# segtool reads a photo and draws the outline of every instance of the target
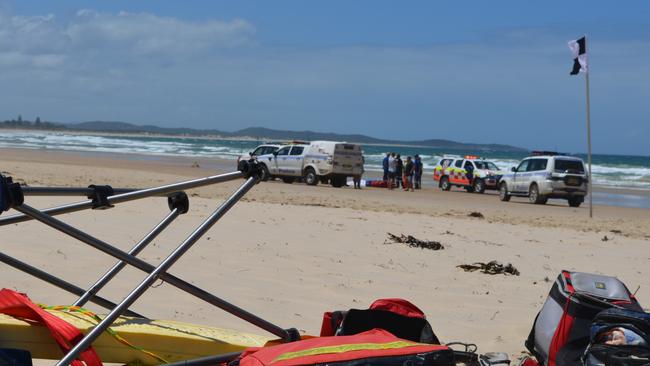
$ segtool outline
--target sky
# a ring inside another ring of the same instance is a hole
[[[477,143],[501,143],[533,149],[552,149],[567,152],[586,152],[585,75],[569,76],[573,62],[566,42],[586,34],[590,68],[591,113],[593,152],[650,156],[650,1],[568,1],[350,1],[165,1],[60,1],[0,1],[0,119],[16,118],[69,122],[100,120],[231,131],[251,127],[363,134],[381,138],[407,140],[435,138]]]

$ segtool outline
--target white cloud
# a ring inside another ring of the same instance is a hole
[[[129,56],[142,56],[161,55],[175,57],[188,57],[215,49],[241,46],[251,43],[256,29],[247,21],[240,19],[234,19],[229,21],[211,20],[200,22],[184,21],[176,18],[162,17],[147,13],[135,13],[121,12],[117,14],[101,13],[91,10],[80,10],[66,23],[59,22],[55,15],[35,16],[15,16],[0,12],[0,54],[47,55],[49,60],[38,59],[32,62],[33,66],[54,66],[52,55],[83,57],[108,49],[113,53]]]
[[[135,13],[121,12],[116,15],[112,14],[99,13],[91,10],[80,10],[64,31],[71,40],[73,48],[92,49],[109,47],[139,55],[162,54],[174,55],[191,54],[208,50],[214,48],[239,46],[248,44],[256,29],[245,20],[239,19],[228,21],[211,20],[202,22],[190,22],[168,17],[161,17],[147,13]]]

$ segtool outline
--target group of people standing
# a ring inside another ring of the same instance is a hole
[[[386,154],[385,158],[383,160],[383,179],[389,189],[399,188],[401,186],[404,191],[414,191],[414,189],[421,189],[421,181],[423,170],[423,165],[419,155],[416,154],[413,159],[410,155],[403,161],[400,154],[392,152]]]

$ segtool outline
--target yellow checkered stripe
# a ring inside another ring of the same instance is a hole
[[[271,362],[275,362],[293,359],[301,357],[312,356],[326,354],[336,354],[354,351],[371,350],[382,350],[403,348],[417,346],[422,346],[423,344],[405,341],[394,341],[396,342],[382,343],[366,343],[348,344],[320,347],[299,351],[284,353],[276,358]]]

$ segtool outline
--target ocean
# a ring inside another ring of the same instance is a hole
[[[53,149],[67,151],[79,151],[122,154],[135,154],[159,156],[175,156],[234,159],[239,155],[252,150],[259,144],[266,141],[208,139],[192,137],[132,136],[101,134],[86,135],[69,132],[24,131],[0,130],[0,148]],[[593,154],[593,184],[606,187],[650,190],[650,156],[638,156]],[[504,170],[516,165],[527,154],[502,151],[471,151],[422,147],[384,146],[380,145],[363,145],[366,162],[366,170],[381,171],[381,162],[385,153],[391,150],[404,156],[419,154],[422,158],[425,169],[431,171],[439,158],[445,154],[464,155],[468,154],[479,155],[488,159]],[[585,160],[587,156],[575,154]]]

